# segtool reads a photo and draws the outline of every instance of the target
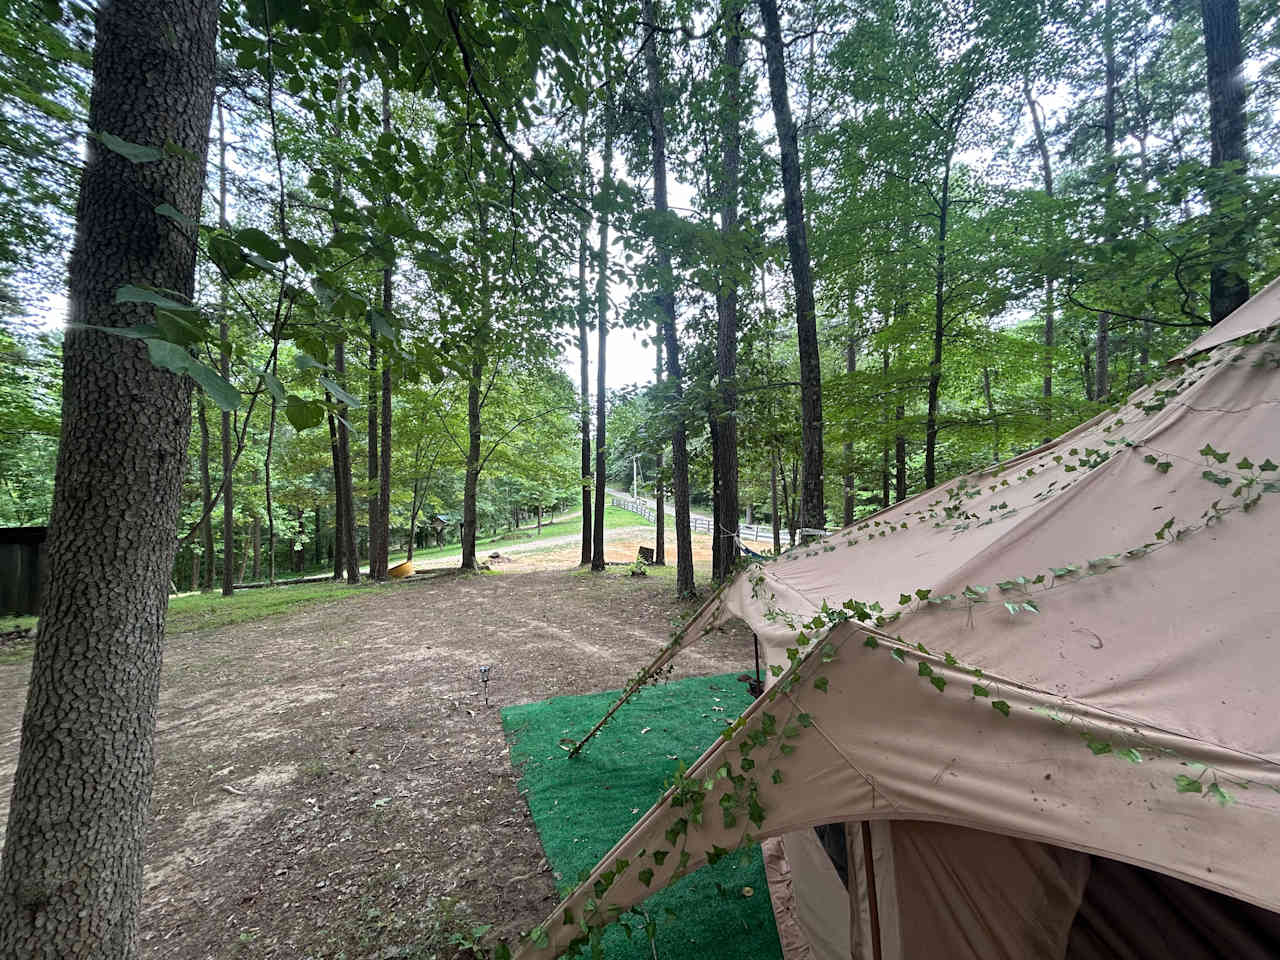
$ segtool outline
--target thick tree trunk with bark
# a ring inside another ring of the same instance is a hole
[[[474,571],[478,569],[476,553],[478,480],[480,470],[481,446],[481,400],[480,395],[483,366],[479,361],[472,361],[468,383],[468,446],[465,466],[461,569]]]
[[[788,244],[795,294],[801,390],[803,462],[802,525],[807,528],[825,528],[823,430],[820,361],[810,257],[807,241],[796,128],[790,109],[781,29],[776,0],[758,0],[765,29],[764,48],[768,69],[770,94],[780,148]]]
[[[674,501],[677,560],[676,590],[679,597],[692,596],[695,591],[690,520],[687,432],[683,402],[682,372],[675,323],[674,281],[670,251],[663,241],[656,243],[659,283],[655,296],[662,321],[666,353],[667,371],[673,400],[674,418],[672,446],[672,484]],[[660,216],[668,211],[666,157],[666,132],[662,93],[662,74],[657,50],[655,0],[642,0],[642,19],[647,31],[644,52],[646,66],[649,119],[654,177],[654,207]]]
[[[1225,183],[1216,184],[1208,193],[1210,204],[1217,215],[1228,202],[1226,183],[1233,183],[1243,190],[1246,170],[1246,139],[1245,90],[1238,0],[1201,0],[1207,67],[1207,85],[1210,107],[1211,167],[1216,169],[1230,165],[1232,169]],[[1231,226],[1221,225],[1216,231],[1220,245],[1218,256],[1229,263],[1213,267],[1210,276],[1210,309],[1212,321],[1216,324],[1249,299],[1248,278],[1240,274],[1233,264],[1245,262],[1248,251],[1248,226],[1242,219]]]
[[[595,494],[591,570],[602,571],[606,568],[604,537],[606,446],[606,372],[608,317],[608,279],[610,218],[607,210],[600,215],[597,287],[597,367],[595,465],[594,478]],[[613,171],[614,120],[611,103],[607,103],[604,112],[605,136],[601,192],[607,198],[613,192]]]
[[[737,444],[737,415],[736,358],[738,315],[737,271],[742,265],[736,258],[721,273],[717,291],[717,368],[720,395],[715,428],[717,458],[716,487],[717,525],[713,534],[720,547],[713,570],[713,578],[719,582],[730,575],[739,557],[737,538],[739,527],[739,466]],[[741,144],[741,79],[744,57],[740,0],[726,0],[724,11],[726,37],[724,57],[725,107],[721,126],[723,183],[721,187],[720,232],[727,249],[738,250],[739,212],[738,208]]]
[[[214,543],[211,517],[214,508],[210,470],[210,436],[205,405],[205,396],[203,390],[197,388],[197,410],[200,435],[200,457],[203,518],[201,522],[201,534],[203,557],[203,563],[200,585],[201,591],[211,591],[213,586],[214,566]]]
[[[588,234],[590,227],[590,217],[584,213],[579,217],[577,303],[578,348],[579,354],[581,462],[581,543],[580,564],[585,566],[591,563],[593,546],[592,488],[589,357],[587,272],[588,260]],[[589,177],[587,163],[586,118],[584,113],[580,126],[579,163],[581,172],[583,196],[589,191]]]
[[[203,0],[118,0],[98,8],[89,129],[157,148],[172,142],[188,154],[135,165],[90,139],[82,175],[69,286],[70,322],[63,349],[62,428],[48,541],[48,577],[29,685],[0,875],[0,957],[129,960],[137,956],[136,920],[142,891],[142,851],[153,778],[153,746],[164,630],[191,416],[190,381],[151,365],[144,344],[85,328],[124,327],[153,322],[150,306],[114,302],[117,290],[127,284],[143,284],[193,295],[196,248],[181,228],[153,211],[162,202],[199,221],[211,111],[218,4]]]
[[[264,460],[265,474],[265,496],[268,526],[268,582],[274,584],[276,569],[276,539],[271,478],[271,468],[277,413],[277,403],[273,395],[270,409],[268,438],[266,452]]]
[[[369,343],[368,383],[366,400],[367,410],[367,468],[368,490],[367,500],[368,522],[368,562],[370,579],[377,579],[378,530],[379,504],[377,490],[379,477],[378,380],[378,367],[377,332],[371,318],[368,329]],[[384,298],[386,284],[384,275]]]

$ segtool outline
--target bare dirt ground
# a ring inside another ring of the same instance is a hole
[[[364,588],[364,596],[309,607],[301,613],[169,639],[157,736],[157,767],[140,933],[146,958],[282,957],[377,958],[455,956],[450,937],[476,924],[495,923],[493,934],[509,936],[538,922],[554,904],[554,883],[508,757],[498,711],[506,704],[619,687],[662,645],[683,613],[666,578],[573,572],[561,570],[455,576]],[[9,799],[28,665],[0,665],[0,794]],[[701,642],[676,661],[678,675],[726,672],[748,664],[749,637],[737,632]],[[493,665],[489,707],[485,706],[477,669]]]

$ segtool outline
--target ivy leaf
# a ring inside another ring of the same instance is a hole
[[[1140,764],[1142,761],[1142,757],[1139,751],[1135,748],[1130,747],[1116,752],[1116,755],[1134,764]]]
[[[947,680],[941,676],[932,676],[930,679],[930,683],[941,693],[943,692],[947,684]]]
[[[646,868],[638,872],[638,878],[647,888],[651,883],[654,873],[653,869]]]
[[[985,686],[974,683],[971,689],[974,696],[977,697],[988,698],[990,695],[989,691]]]
[[[898,648],[891,649],[891,656],[900,663],[905,663],[905,657],[903,651]]]
[[[1254,465],[1247,457],[1244,457],[1236,463],[1236,468],[1240,470],[1248,470],[1253,469]]]
[[[1178,774],[1174,779],[1178,793],[1202,793],[1202,786],[1200,781],[1184,774]]]
[[[1004,605],[1011,615],[1016,615],[1021,609],[1021,604],[1009,602],[1004,602]]]
[[[802,712],[797,717],[797,721],[801,726],[806,728],[811,727],[813,722],[810,714]]]
[[[1027,600],[1023,602],[1022,607],[1025,611],[1037,614],[1041,611],[1040,610],[1037,604],[1034,600]]]
[[[931,589],[917,589],[914,593],[917,598],[922,601],[925,601],[929,599],[931,593]]]
[[[1176,517],[1170,517],[1154,534],[1157,540],[1164,540],[1168,532],[1172,527],[1175,521]]]
[[[864,641],[864,646],[873,649],[878,648],[879,644],[877,639],[871,635],[867,635]]]
[[[653,853],[653,859],[658,866],[662,866],[670,852],[666,850],[655,850]]]
[[[1154,466],[1160,474],[1167,474],[1172,465],[1170,461],[1161,461]]]
[[[783,775],[780,769],[774,769],[771,779],[774,784],[781,784],[783,781]]]
[[[198,229],[198,225],[195,220],[180,211],[172,205],[167,203],[163,203],[155,207],[155,213],[160,216],[164,217],[180,224],[192,230]]]
[[[813,685],[815,689],[825,693],[828,692],[828,678],[824,676],[816,678]]]
[[[991,703],[992,708],[1006,717],[1010,716],[1011,709],[1009,704],[1003,700],[996,700]]]
[[[1273,462],[1268,457],[1262,464],[1258,465],[1258,471],[1273,472],[1280,468],[1278,465]]]
[[[929,677],[933,675],[933,671],[930,665],[922,661],[918,665],[918,675],[922,677]]]
[[[1202,478],[1220,486],[1228,486],[1231,482],[1230,477],[1217,474],[1210,470],[1204,470],[1202,473]]]
[[[137,164],[153,162],[163,159],[164,151],[159,148],[132,143],[112,134],[102,131],[94,135],[99,142],[109,150],[123,157],[130,162]]]
[[[899,604],[904,606],[909,605],[912,601],[912,596],[905,593],[901,593],[899,600]]]
[[[531,942],[538,948],[544,948],[548,946],[549,942],[549,938],[546,930],[542,926],[537,926],[529,934]]]
[[[1234,797],[1222,788],[1216,780],[1208,786],[1206,791],[1207,795],[1217,800],[1221,806],[1225,807],[1234,802]]]

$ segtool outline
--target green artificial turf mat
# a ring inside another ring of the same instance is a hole
[[[512,763],[523,768],[522,786],[562,895],[575,887],[582,871],[591,869],[662,795],[663,786],[681,761],[690,766],[716,739],[726,720],[733,720],[751,701],[746,685],[731,674],[707,678],[691,678],[644,688],[609,722],[576,759],[570,760],[559,740],[583,736],[618,697],[618,690],[504,708],[501,719],[510,741]],[[648,898],[640,907],[656,922],[658,960],[765,960],[782,957],[758,845],[741,857],[731,856],[694,872]],[[604,956],[610,960],[654,960],[641,919],[631,916],[635,931],[630,940],[616,923],[604,936]]]

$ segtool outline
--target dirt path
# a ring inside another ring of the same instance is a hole
[[[482,561],[497,552],[503,557],[530,553],[572,545],[580,551],[581,532],[531,540],[509,545],[498,545],[488,549],[477,547],[478,558]],[[652,525],[636,524],[638,525],[606,530],[606,553],[612,552],[608,549],[623,541],[630,542],[647,538],[647,543],[653,540],[653,529]],[[415,560],[415,569],[421,570],[457,567],[461,562],[461,552]],[[630,560],[636,558],[633,550]]]
[[[532,926],[553,906],[555,886],[508,760],[498,712],[502,705],[621,686],[664,642],[680,614],[667,580],[563,571],[466,576],[367,588],[369,595],[310,608],[300,614],[173,638],[167,650],[157,737],[157,772],[147,853],[141,939],[145,958],[275,957],[378,958],[429,956],[473,923],[494,923],[503,935]],[[28,666],[0,666],[0,797],[8,801]],[[698,643],[676,662],[681,676],[745,668],[750,658],[749,636],[734,633]],[[489,708],[484,705],[477,669],[493,665]]]

